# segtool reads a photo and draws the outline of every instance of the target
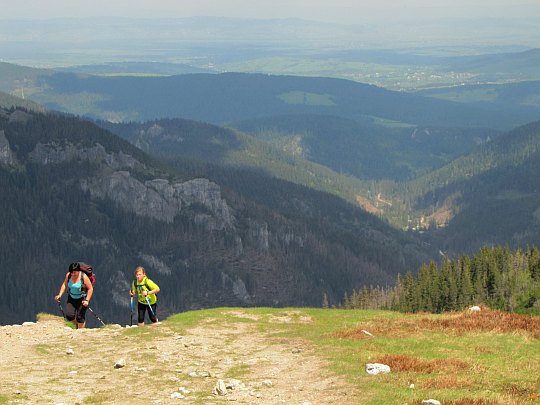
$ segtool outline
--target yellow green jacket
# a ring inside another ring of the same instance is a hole
[[[132,290],[138,297],[138,302],[144,304],[148,304],[146,298],[148,298],[149,303],[152,305],[156,303],[157,299],[156,294],[150,294],[145,297],[142,293],[144,291],[149,291],[154,290],[159,288],[157,284],[147,277],[145,276],[140,283],[135,279],[132,284]]]

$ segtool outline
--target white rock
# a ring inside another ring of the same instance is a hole
[[[424,400],[423,399],[422,404],[433,405],[439,405],[441,404],[440,401],[433,399],[427,399],[429,400]]]
[[[72,348],[68,348],[66,351],[67,356],[68,355],[72,355],[74,354],[74,350]]]
[[[410,389],[414,389],[415,387],[415,386],[412,382],[409,386]]]
[[[184,387],[179,387],[178,391],[181,392],[181,393],[186,395],[190,393],[191,391],[187,389]]]
[[[122,368],[126,366],[126,360],[124,358],[120,358],[122,359],[117,360],[114,366],[117,369]]]
[[[469,309],[469,311],[474,312],[480,312],[481,310],[482,309],[478,306],[471,306]]]
[[[235,390],[236,389],[240,389],[244,387],[244,384],[239,380],[231,378],[231,379],[228,380],[225,385],[227,389]]]
[[[272,381],[270,380],[264,380],[263,382],[262,380],[262,385],[268,387],[272,387],[273,385]]]
[[[382,373],[390,373],[390,367],[387,365],[378,363],[374,363],[372,364],[368,363],[367,365],[366,363],[366,371],[368,374],[375,375]]]
[[[219,379],[217,382],[215,387],[214,388],[214,394],[217,395],[222,396],[227,395],[227,389],[223,380]]]
[[[183,395],[179,392],[175,392],[170,395],[171,400],[172,399],[181,399],[185,398],[184,395]]]

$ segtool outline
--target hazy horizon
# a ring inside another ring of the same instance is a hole
[[[431,55],[472,55],[520,51],[540,47],[540,2],[536,0],[412,0],[380,0],[376,2],[364,0],[276,0],[272,2],[255,2],[251,0],[127,0],[80,2],[64,0],[23,0],[17,3],[0,0],[3,4],[0,19],[0,61],[43,67],[54,67],[128,60],[185,63],[200,67],[221,64],[222,69],[239,69],[238,62],[261,59],[260,66],[254,63],[247,69],[266,70],[267,58],[317,58],[332,51],[386,49]]]
[[[17,2],[2,1],[2,14],[0,20],[13,19],[38,19],[96,17],[110,16],[136,18],[181,18],[197,16],[210,16],[240,18],[299,18],[323,22],[351,24],[375,21],[403,22],[408,21],[461,18],[466,19],[488,18],[497,19],[525,19],[540,18],[540,2],[531,0],[436,0],[410,0],[406,2],[399,0],[380,0],[376,2],[365,0],[335,0],[331,1],[311,0],[275,0],[271,2],[255,2],[251,0],[149,0],[94,0],[90,2],[75,2],[67,0],[24,0]]]

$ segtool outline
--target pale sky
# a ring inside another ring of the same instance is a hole
[[[17,0],[0,0],[0,19],[34,19],[64,17],[115,16],[132,17],[157,17],[180,18],[194,16],[213,16],[255,18],[288,18],[293,17],[319,21],[349,23],[359,23],[371,20],[386,20],[390,21],[403,20],[452,18],[469,18],[488,17],[492,18],[511,17],[540,17],[540,0]]]

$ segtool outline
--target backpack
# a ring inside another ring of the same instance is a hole
[[[70,264],[68,271],[71,273],[73,271],[81,271],[87,276],[90,281],[92,285],[94,285],[96,281],[96,277],[93,271],[93,269],[91,265],[83,262],[75,262]],[[83,285],[84,287],[84,282]]]

